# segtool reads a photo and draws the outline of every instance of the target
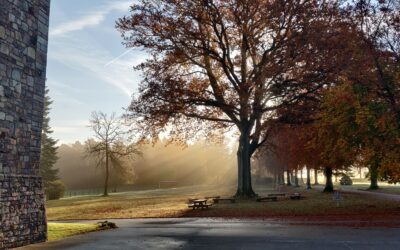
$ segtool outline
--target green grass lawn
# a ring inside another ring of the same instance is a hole
[[[266,202],[240,201],[236,204],[219,204],[208,210],[202,211],[187,211],[185,216],[227,217],[254,217],[269,218],[316,217],[330,217],[341,216],[345,218],[369,216],[400,215],[400,203],[386,200],[379,200],[359,194],[341,194],[342,200],[339,204],[333,199],[333,194],[328,194],[313,190],[309,191],[303,190],[298,190],[305,198],[301,200],[291,200],[287,198],[282,198],[275,202]]]
[[[252,200],[241,200],[233,204],[217,204],[208,210],[192,210],[187,207],[187,198],[200,198],[217,195],[228,196],[234,193],[234,187],[202,187],[189,187],[126,192],[113,194],[108,197],[94,196],[84,196],[68,198],[47,202],[47,214],[49,220],[88,219],[138,218],[186,217],[258,217],[266,218],[287,217],[297,217],[340,216],[352,218],[356,218],[361,216],[378,218],[384,216],[400,216],[400,203],[386,200],[381,200],[358,194],[342,194],[343,202],[338,207],[331,194],[325,194],[315,190],[306,191],[304,187],[281,190],[288,193],[299,192],[306,197],[302,200],[294,201],[284,197],[276,202],[256,202]],[[255,189],[260,196],[277,191],[268,188]]]
[[[55,223],[49,222],[48,225],[48,240],[51,241],[60,239],[71,236],[76,235],[102,230],[104,230],[97,224],[93,224],[71,223]]]
[[[47,201],[46,205],[47,209],[47,216],[49,220],[91,219],[126,218],[140,218],[163,217],[182,217],[186,211],[188,198],[201,198],[205,196],[219,195],[224,196],[232,195],[234,192],[234,188],[225,188],[216,190],[216,187],[195,186],[197,187],[191,187],[151,190],[114,193],[107,197],[97,196],[78,196],[52,201]]]
[[[349,186],[340,186],[339,184],[335,185],[337,189],[350,190],[365,190],[369,191],[385,193],[392,194],[400,194],[400,185],[390,184],[389,184],[385,182],[380,182],[378,183],[379,189],[375,190],[368,190],[370,183],[366,180],[364,181],[358,181],[353,183],[353,185]]]

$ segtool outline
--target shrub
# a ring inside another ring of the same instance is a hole
[[[50,182],[49,181],[48,186],[46,189],[46,196],[48,200],[55,200],[59,199],[64,196],[65,190],[66,192],[66,187],[64,183],[62,181],[58,180],[56,181]]]
[[[340,185],[352,185],[353,183],[352,179],[347,175],[343,175],[343,176],[340,180]]]
[[[113,222],[105,221],[101,221],[103,222],[97,222],[98,225],[100,229],[104,230],[107,229],[115,229],[119,227]]]

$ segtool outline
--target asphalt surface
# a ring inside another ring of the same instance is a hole
[[[20,249],[31,250],[38,249],[42,250],[53,249],[151,249],[209,249],[294,249],[298,250],[311,249],[400,249],[400,228],[353,228],[332,226],[294,225],[273,221],[251,220],[236,220],[200,218],[180,218],[178,219],[145,219],[111,220],[117,223],[118,229],[97,232],[66,238],[61,240],[28,246]],[[92,223],[95,221],[85,221],[85,223]]]

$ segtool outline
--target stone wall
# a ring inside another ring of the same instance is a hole
[[[44,90],[46,73],[46,69],[49,11],[50,0],[0,0],[0,224],[0,249],[15,247],[46,240],[47,232],[42,182],[39,176],[39,168],[41,131],[43,114]]]

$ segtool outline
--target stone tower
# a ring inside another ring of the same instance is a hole
[[[44,92],[46,73],[47,47],[50,0],[0,0],[0,249],[9,248],[44,241],[47,237],[47,231],[44,202],[44,193],[42,189],[42,182],[39,172],[40,144],[43,114]]]

